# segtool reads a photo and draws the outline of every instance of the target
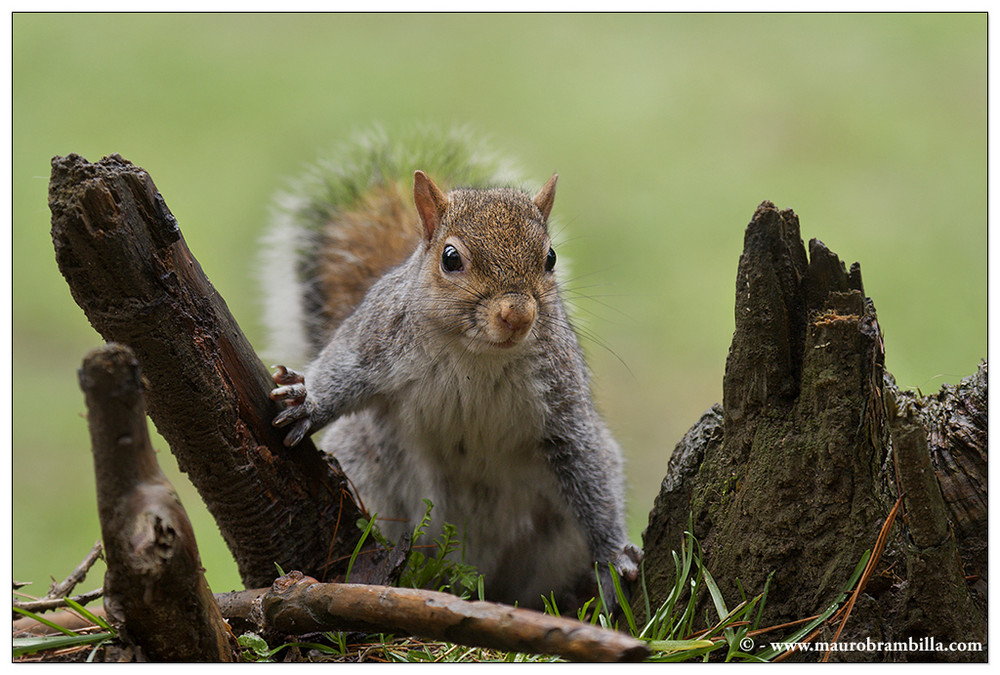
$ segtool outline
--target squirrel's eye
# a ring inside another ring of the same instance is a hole
[[[553,271],[555,266],[557,257],[554,249],[550,247],[547,256],[545,264],[545,271],[549,272]]]
[[[463,270],[463,265],[461,255],[455,246],[449,244],[444,247],[442,254],[441,263],[442,269],[448,272],[455,272]]]

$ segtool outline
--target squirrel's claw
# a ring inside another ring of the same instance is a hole
[[[308,417],[296,422],[286,436],[283,444],[287,447],[292,447],[298,444],[303,439],[310,429],[311,423]]]
[[[291,447],[299,443],[307,434],[311,428],[310,409],[310,404],[306,402],[307,392],[302,375],[281,365],[275,365],[276,372],[272,374],[272,378],[278,386],[270,392],[270,398],[275,401],[286,403],[286,409],[277,415],[271,423],[276,427],[291,426],[284,440],[284,446]]]
[[[637,580],[639,573],[639,565],[643,558],[643,552],[633,544],[629,543],[624,546],[622,551],[618,553],[612,563],[620,576],[630,581]]]
[[[290,427],[284,441],[285,447],[291,447],[297,445],[307,434],[311,427],[311,422],[308,404],[302,403],[291,406],[277,415],[272,422],[272,425],[276,427]]]
[[[303,376],[297,372],[279,364],[271,367],[277,369],[277,372],[272,374],[272,378],[275,383],[279,385],[284,385],[301,384],[305,381]]]
[[[276,365],[277,372],[272,374],[272,379],[278,386],[270,392],[270,398],[275,401],[281,401],[290,406],[299,406],[305,401],[306,395],[305,379],[302,375],[281,365]]]
[[[306,405],[300,404],[289,407],[277,415],[272,422],[272,425],[276,427],[282,427],[305,420],[309,420],[309,412]]]
[[[304,384],[293,384],[278,387],[272,390],[270,394],[270,398],[275,401],[282,401],[292,406],[296,406],[302,404],[306,397],[306,389]]]

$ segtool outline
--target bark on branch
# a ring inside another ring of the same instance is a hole
[[[75,299],[97,331],[106,339],[131,346],[149,383],[147,401],[150,416],[212,513],[248,587],[268,586],[275,577],[275,563],[286,569],[301,569],[321,579],[331,579],[341,572],[359,537],[356,522],[361,514],[350,493],[346,479],[334,461],[327,461],[308,441],[289,451],[270,422],[279,409],[269,398],[271,378],[188,248],[176,222],[147,172],[114,154],[93,165],[77,155],[53,158],[49,195],[56,259]]]
[[[96,480],[98,508],[107,562],[104,603],[109,617],[126,643],[140,647],[149,659],[160,661],[233,661],[233,637],[220,612],[203,574],[193,530],[172,486],[159,469],[148,435],[137,362],[127,348],[113,344],[89,354],[78,377],[86,398]]]

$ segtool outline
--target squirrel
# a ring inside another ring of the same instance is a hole
[[[596,595],[595,563],[607,604],[616,602],[608,566],[635,581],[642,553],[626,538],[622,452],[592,403],[588,371],[554,274],[558,260],[547,229],[558,177],[554,174],[534,196],[508,186],[502,165],[480,154],[462,131],[394,141],[378,130],[345,147],[340,157],[318,167],[286,202],[271,239],[268,287],[293,279],[294,289],[273,289],[272,330],[312,358],[303,375],[283,365],[275,366],[273,398],[286,406],[272,424],[287,429],[286,446],[327,426],[318,446],[337,459],[365,506],[376,513],[381,533],[394,541],[414,528],[432,502],[430,536],[446,522],[455,525],[463,539],[464,559],[483,575],[486,599],[540,609],[543,595],[571,608]],[[443,191],[424,169],[450,188]]]

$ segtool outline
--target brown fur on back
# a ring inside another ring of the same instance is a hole
[[[373,188],[349,210],[342,211],[324,228],[319,251],[319,277],[327,320],[324,326],[331,336],[339,325],[358,305],[374,282],[392,268],[404,261],[415,249],[419,240],[419,224],[409,195],[400,184],[389,183]]]

